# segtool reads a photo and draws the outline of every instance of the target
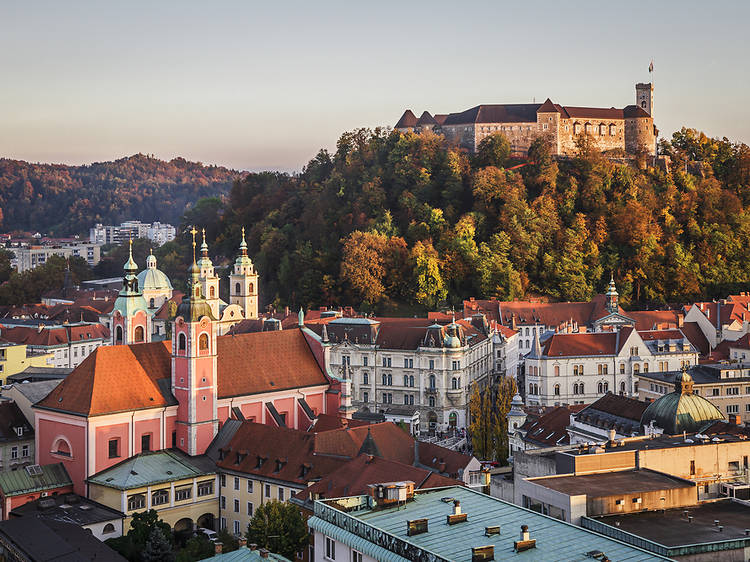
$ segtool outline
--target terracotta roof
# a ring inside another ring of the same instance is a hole
[[[476,106],[462,112],[449,114],[444,121],[443,125],[454,125],[474,123],[514,123],[518,122],[531,123],[537,123],[536,113],[541,104],[485,104]]]
[[[369,433],[374,441],[381,455],[385,458],[410,465],[414,463],[414,439],[401,428],[390,422],[385,422],[359,427],[320,432],[316,434],[315,449],[316,453],[352,458],[356,457]]]
[[[596,401],[582,409],[575,417],[577,421],[605,429],[613,429],[621,435],[630,435],[640,433],[640,422],[642,415],[649,403],[611,393],[607,393]]]
[[[419,441],[417,445],[419,465],[424,466],[454,478],[458,478],[460,472],[472,461],[472,457],[453,450],[442,447],[432,443],[424,442]]]
[[[369,493],[368,486],[372,484],[400,481],[413,481],[416,489],[449,486],[464,485],[464,483],[438,474],[430,470],[409,465],[394,461],[368,455],[362,454],[344,464],[309,487],[297,493],[296,497],[304,501],[312,496],[316,499],[327,498],[336,498]]]
[[[625,117],[623,109],[611,108],[597,108],[583,107],[563,106],[570,118],[577,119],[584,119],[586,118],[608,120],[613,119],[624,119]]]
[[[81,323],[77,324],[68,324],[56,326],[33,327],[25,326],[19,326],[2,329],[2,337],[7,340],[16,343],[42,347],[49,347],[84,341],[91,341],[100,339],[109,340],[109,330],[101,324]]]
[[[679,311],[673,310],[659,310],[645,311],[629,311],[625,312],[626,316],[632,319],[636,322],[636,328],[638,331],[677,327],[682,315]]]
[[[665,330],[651,330],[637,331],[644,342],[650,341],[663,340],[680,340],[685,339],[685,336],[680,329],[667,329]]]
[[[717,326],[717,318],[720,318],[720,325],[728,325],[736,321],[740,323],[746,320],[750,320],[750,312],[745,304],[740,299],[736,302],[732,302],[725,300],[711,302],[698,302],[693,305],[698,307],[714,326]],[[689,305],[685,310],[689,310]]]
[[[38,404],[40,407],[86,415],[94,415],[164,406],[175,403],[170,391],[171,383],[171,341],[123,346],[101,346],[85,359],[54,391]],[[301,330],[290,330],[217,337],[217,381],[219,398],[224,398],[327,384],[328,380],[320,368]],[[127,371],[127,378],[121,375]]]
[[[647,118],[651,116],[642,108],[636,105],[630,105],[623,108],[623,114],[625,118]]]
[[[499,311],[499,315],[496,319],[505,325],[511,325],[514,313],[517,324],[540,324],[554,328],[563,325],[572,321],[581,326],[590,326],[597,320],[608,314],[605,304],[605,295],[596,295],[590,302],[557,302],[553,303],[543,302],[515,301],[494,301]],[[627,315],[627,313],[619,309],[620,314]],[[487,301],[473,301],[477,302],[489,302]]]
[[[618,351],[617,346],[618,342],[617,333],[609,332],[592,333],[554,334],[545,341],[542,346],[543,354],[549,357],[565,357],[611,355],[616,355]],[[627,336],[620,335],[623,341]]]
[[[411,110],[407,109],[403,114],[396,124],[394,128],[407,128],[416,126],[417,122],[417,118]]]
[[[524,440],[529,441],[545,446],[552,446],[569,444],[569,436],[566,429],[570,422],[570,415],[579,411],[585,407],[585,405],[572,405],[570,406],[556,406],[546,413],[537,418],[525,422],[520,429],[526,432]]]
[[[418,126],[429,125],[437,125],[437,122],[428,111],[424,111],[418,120],[417,123]]]
[[[440,125],[444,124],[445,121],[448,115],[446,114],[436,114],[433,116],[437,123]]]
[[[350,419],[346,418],[342,418],[336,415],[320,413],[317,417],[307,432],[320,432],[338,429],[343,429],[349,427],[357,427],[369,425],[370,422],[363,420]]]
[[[505,326],[501,324],[497,324],[496,327],[497,331],[501,333],[504,337],[508,338],[513,336],[514,335],[518,334],[518,331]]]

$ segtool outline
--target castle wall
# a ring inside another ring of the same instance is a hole
[[[602,151],[618,149],[626,149],[626,141],[625,120],[621,119],[606,120],[583,118],[562,119],[560,126],[560,155],[573,155],[577,154],[576,140],[580,134],[588,134],[597,149]]]
[[[625,148],[630,153],[636,153],[643,147],[648,154],[655,155],[655,133],[653,123],[653,118],[639,117],[637,118],[630,118],[625,120]]]

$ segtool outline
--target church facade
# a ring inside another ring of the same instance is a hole
[[[525,157],[533,140],[541,136],[548,138],[555,156],[568,156],[576,154],[578,142],[585,136],[598,150],[632,154],[643,153],[655,155],[658,132],[653,122],[653,83],[638,83],[636,87],[636,103],[622,108],[603,108],[564,106],[553,102],[548,98],[544,103],[520,104],[484,104],[456,113],[432,115],[425,110],[418,119],[411,110],[406,110],[394,128],[401,132],[420,133],[430,131],[444,136],[448,142],[474,152],[484,138],[499,132],[506,136],[511,144],[512,156]]]
[[[232,335],[220,335],[221,318],[216,316],[212,301],[203,294],[209,278],[195,259],[195,242],[187,283],[188,290],[171,325],[172,340],[149,342],[148,305],[144,300],[134,274],[135,265],[131,257],[125,265],[125,282],[113,320],[118,345],[99,347],[45,398],[34,406],[37,462],[43,464],[62,462],[73,479],[76,493],[86,495],[86,479],[138,453],[177,447],[189,455],[202,455],[224,422],[231,417],[277,426],[306,430],[319,413],[340,414],[341,383],[327,372],[320,337],[301,324],[295,329]],[[250,284],[247,268],[238,275]],[[246,257],[246,250],[237,260],[244,263]],[[240,292],[249,293],[247,284]]]

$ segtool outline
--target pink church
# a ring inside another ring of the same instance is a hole
[[[306,430],[318,413],[340,414],[341,383],[327,374],[319,336],[300,325],[297,329],[218,336],[217,320],[202,293],[200,271],[194,260],[189,272],[188,293],[179,306],[172,327],[172,341],[149,342],[149,331],[131,257],[126,266],[125,282],[116,306],[119,312],[115,328],[122,326],[123,339],[146,342],[99,347],[45,398],[35,405],[36,452],[38,464],[62,462],[71,476],[77,493],[86,495],[85,481],[88,477],[140,452],[176,447],[190,455],[203,454],[217,433],[221,424],[231,417],[277,426]]]

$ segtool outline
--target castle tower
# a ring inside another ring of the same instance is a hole
[[[184,298],[178,308],[172,331],[172,375],[171,386],[173,394],[178,402],[176,430],[176,446],[190,455],[202,455],[218,431],[217,404],[217,384],[216,323],[211,308],[203,296],[200,269],[195,260],[195,236],[197,232],[193,227],[193,262],[190,268],[187,283],[188,294]]]
[[[112,345],[127,345],[137,343],[151,342],[151,316],[148,312],[148,305],[140,289],[138,279],[136,275],[138,268],[132,256],[132,238],[129,243],[129,257],[123,268],[124,270],[123,286],[114,304],[112,313],[111,340]]]
[[[200,274],[202,293],[207,302],[211,308],[214,318],[220,318],[219,277],[215,274],[215,270],[211,260],[208,255],[208,246],[206,241],[205,228],[202,232],[201,257],[197,263],[200,270]]]
[[[230,304],[236,304],[242,308],[245,319],[258,318],[258,276],[251,259],[247,256],[247,245],[245,239],[245,230],[243,226],[242,231],[242,239],[240,247],[240,254],[236,259],[230,279]]]
[[[619,295],[612,275],[609,284],[607,293],[605,294],[606,300],[606,305],[607,311],[611,314],[617,313],[619,306]]]
[[[652,118],[653,116],[653,106],[654,88],[653,83],[649,82],[650,83],[636,83],[636,105],[640,108],[644,109]]]

